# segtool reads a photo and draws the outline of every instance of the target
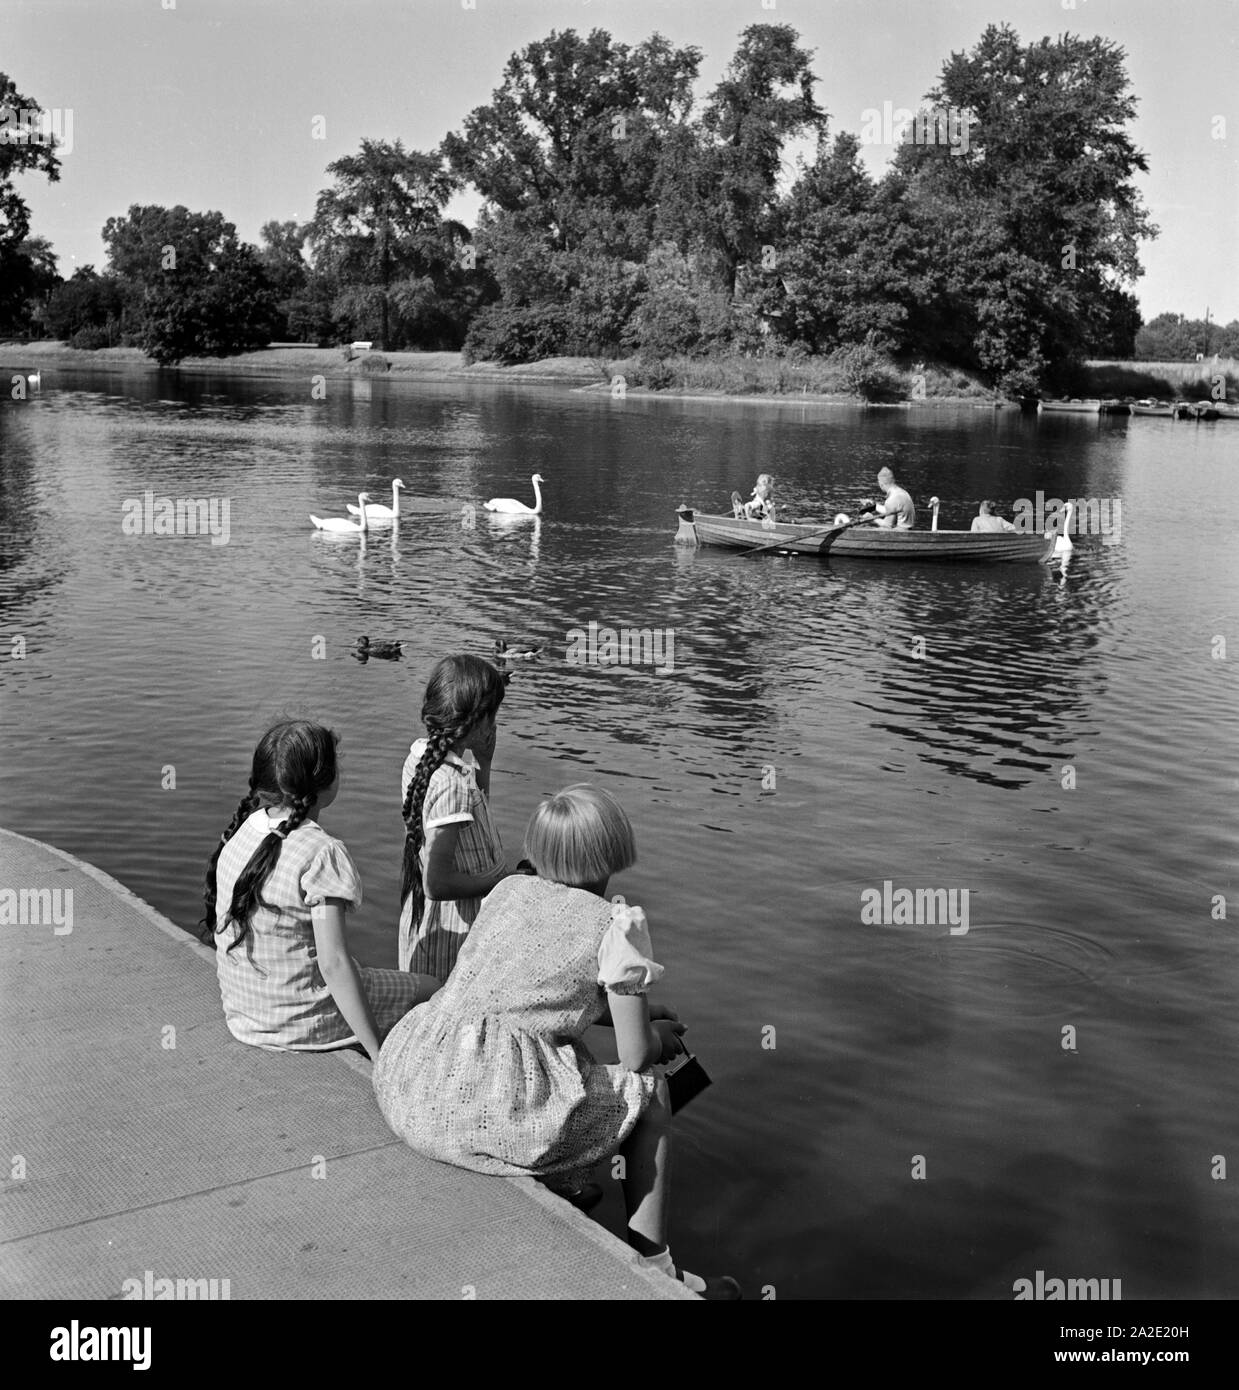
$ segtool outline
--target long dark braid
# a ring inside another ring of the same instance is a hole
[[[217,935],[232,921],[240,929],[228,948],[230,952],[250,931],[250,918],[259,907],[271,907],[262,896],[262,888],[277,864],[284,840],[303,823],[320,794],[333,784],[337,775],[336,736],[323,726],[303,721],[282,721],[268,730],[255,751],[249,793],[242,799],[211,860],[207,875],[205,924]],[[224,845],[252,812],[260,808],[290,806],[293,814],[266,836],[236,879],[231,902],[222,924],[217,921],[217,862]]]
[[[463,739],[476,722],[494,715],[503,699],[506,683],[500,672],[489,662],[475,656],[461,655],[441,659],[430,676],[420,715],[428,736],[427,746],[419,760],[401,806],[405,830],[402,866],[401,902],[412,899],[412,924],[415,929],[426,905],[420,855],[425,839],[422,811],[430,781],[456,743]]]
[[[251,783],[250,789],[240,801],[231,821],[221,836],[209,863],[205,878],[204,895],[205,914],[199,923],[201,939],[213,945],[216,931],[217,875],[218,860],[225,844],[230,840],[247,817],[257,808],[258,802]]]

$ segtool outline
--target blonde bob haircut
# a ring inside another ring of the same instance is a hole
[[[635,842],[631,823],[619,803],[605,791],[583,782],[565,788],[542,801],[531,817],[525,833],[525,852],[542,878],[577,888],[599,883],[636,862]]]

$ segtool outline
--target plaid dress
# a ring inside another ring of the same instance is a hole
[[[532,877],[510,876],[489,894],[444,988],[397,1023],[385,1041],[371,1074],[376,1097],[390,1128],[414,1149],[439,1160],[489,1174],[573,1174],[614,1153],[634,1128],[654,1093],[656,1075],[594,1061],[582,1035],[605,1012],[605,992],[641,994],[664,973],[653,960],[642,909],[612,904],[588,892]]]
[[[231,951],[227,949],[240,935],[233,921],[217,933],[217,972],[226,1022],[234,1037],[244,1043],[272,1049],[321,1050],[341,1048],[357,1042],[318,969],[310,907],[332,897],[360,907],[363,895],[359,877],[345,846],[308,818],[282,844],[279,860],[261,890],[269,906],[256,909],[244,940]],[[250,815],[224,846],[217,863],[217,895],[221,919],[231,903],[236,880],[275,824],[262,808]],[[357,967],[380,1034],[414,1006],[418,981],[402,971]]]
[[[492,821],[488,800],[476,782],[476,763],[471,752],[466,754],[467,761],[449,751],[445,762],[432,774],[422,808],[423,831],[455,823],[460,826],[453,864],[459,872],[481,875],[492,871],[505,861],[499,834]],[[411,897],[403,901],[399,927],[398,962],[401,969],[428,975],[445,982],[455,964],[462,945],[481,908],[483,898],[436,901],[427,894],[420,922],[413,926]],[[401,792],[402,804],[428,740],[420,739],[412,745],[402,771]],[[419,856],[423,882],[427,861],[426,846],[424,842]]]

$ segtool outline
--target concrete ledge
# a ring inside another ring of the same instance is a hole
[[[0,1091],[6,1099],[0,1129],[0,1298],[123,1298],[127,1280],[215,1280],[215,1289],[237,1299],[475,1298],[698,1299],[681,1285],[639,1266],[624,1243],[530,1179],[495,1179],[442,1165],[414,1154],[388,1131],[369,1090],[369,1062],[357,1053],[279,1054],[245,1047],[232,1039],[223,1021],[212,952],[96,867],[40,842],[0,830],[0,889],[52,890],[55,919],[0,926]]]

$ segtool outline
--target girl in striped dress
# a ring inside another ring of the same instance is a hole
[[[384,1035],[399,1018],[439,988],[436,979],[357,965],[346,949],[345,911],[363,901],[360,879],[345,846],[324,831],[314,818],[336,798],[339,782],[335,734],[318,724],[284,720],[267,731],[254,753],[249,786],[210,861],[206,880],[205,923],[217,938],[217,971],[227,1026],[239,1041],[259,1047],[294,1050],[327,1050],[359,1044],[374,1058]],[[228,904],[221,923],[217,919],[217,902]]]
[[[459,655],[442,659],[431,673],[420,715],[428,736],[413,743],[402,773],[402,813],[406,830],[403,861],[398,956],[400,968],[446,980],[485,897],[508,873],[499,834],[491,818],[488,800],[491,764],[495,750],[497,713],[505,691],[505,679],[491,663],[475,656]]]

